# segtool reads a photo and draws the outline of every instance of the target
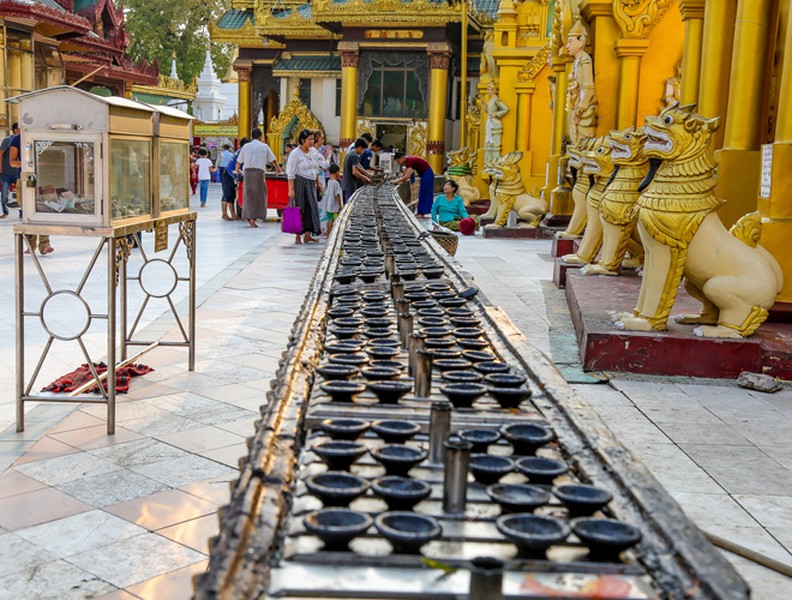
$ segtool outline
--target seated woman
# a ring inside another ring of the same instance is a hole
[[[459,231],[459,222],[463,219],[468,218],[468,214],[465,207],[463,199],[457,193],[459,186],[454,180],[447,180],[443,187],[444,194],[436,196],[431,211],[431,215],[432,221],[454,231]]]

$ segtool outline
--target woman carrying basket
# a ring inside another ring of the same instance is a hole
[[[311,149],[314,143],[314,135],[312,131],[306,129],[301,131],[298,137],[298,146],[289,155],[286,165],[286,172],[288,179],[288,190],[289,200],[300,209],[302,222],[302,238],[299,233],[295,235],[295,244],[310,243],[318,243],[319,239],[315,236],[321,235],[317,190],[320,184],[315,160],[311,153]]]

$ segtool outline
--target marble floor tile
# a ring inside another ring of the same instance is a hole
[[[120,424],[127,429],[131,430],[144,436],[151,437],[174,432],[185,431],[203,426],[203,423],[166,412],[161,410],[158,414],[151,415],[144,417],[121,421]]]
[[[119,469],[117,465],[94,456],[79,453],[60,456],[22,465],[15,469],[48,485],[55,485],[69,482],[79,478],[107,473]]]
[[[149,464],[131,467],[132,470],[144,476],[172,487],[179,487],[227,475],[236,476],[237,471],[219,463],[196,455],[187,456]]]
[[[58,560],[52,562],[36,565],[0,578],[0,600],[20,600],[25,599],[48,600],[82,600],[96,597],[113,590],[114,586],[101,578],[63,560]]]
[[[698,526],[708,530],[717,527],[724,527],[731,526],[743,528],[748,527],[759,527],[759,523],[738,503],[726,493],[714,494],[707,494],[691,492],[671,492],[672,497],[677,501],[684,511]]]
[[[11,442],[35,442],[42,438],[48,431],[52,427],[53,423],[49,421],[33,421],[25,423],[25,429],[21,432],[16,432],[14,427],[10,427],[0,432],[0,442],[4,443]]]
[[[1,499],[0,502],[0,526],[7,530],[12,531],[48,522],[57,519],[90,510],[92,507],[71,497],[53,488],[45,488]]]
[[[183,432],[172,433],[159,436],[160,441],[193,453],[199,453],[203,454],[205,451],[241,443],[244,444],[244,438],[228,431],[212,426],[207,426]]]
[[[48,435],[45,436],[25,451],[24,455],[15,461],[15,466],[19,466],[25,464],[65,455],[72,454],[80,451],[77,448],[53,438]]]
[[[102,507],[116,504],[145,496],[168,489],[168,486],[127,469],[119,469],[109,473],[88,477],[81,478],[54,486],[58,489],[81,501],[96,507]]]
[[[128,468],[189,456],[186,451],[150,438],[96,449],[89,451],[92,455],[115,464],[121,467]]]
[[[118,587],[125,588],[155,576],[161,575],[206,559],[203,555],[180,544],[175,543],[154,533],[147,533],[126,539],[70,557],[69,562],[89,572]],[[119,561],[118,557],[125,557]]]
[[[98,416],[84,412],[85,411],[81,409],[72,413],[55,426],[49,431],[49,435],[95,426],[105,425],[105,420]]]
[[[64,558],[107,545],[122,539],[144,534],[146,530],[130,522],[100,510],[93,510],[17,531],[16,535],[41,548],[58,558]]]
[[[754,551],[771,558],[792,565],[792,554],[766,529],[758,525],[747,527],[733,525],[703,526],[704,530],[731,542]]]
[[[211,502],[179,490],[168,490],[141,498],[105,508],[106,511],[152,531],[217,512],[217,505]]]
[[[143,600],[188,600],[192,597],[193,583],[193,577],[206,571],[209,561],[200,561],[189,566],[129,587],[129,591]]]
[[[249,419],[251,423],[260,417],[260,412],[257,410],[253,411],[235,406],[227,405],[214,407],[196,411],[190,418],[207,425],[217,425],[242,419]]]
[[[739,574],[750,583],[751,591],[751,598],[755,600],[778,600],[790,597],[790,581],[788,577],[754,563],[738,564],[736,568]]]
[[[200,452],[201,456],[218,462],[235,469],[239,469],[239,462],[242,457],[246,457],[249,451],[245,442],[239,442],[232,445]]]
[[[788,496],[760,495],[734,494],[734,497],[737,502],[750,513],[765,527],[770,528],[781,528],[789,526],[792,521],[792,497]]]
[[[792,553],[792,525],[787,524],[787,526],[781,527],[771,527],[767,528],[768,533],[783,546],[788,552]]]
[[[232,383],[213,387],[201,391],[199,395],[215,400],[229,404],[234,404],[234,401],[254,398],[258,398],[261,394],[261,392],[244,385]]]
[[[12,533],[4,533],[0,535],[0,577],[20,571],[55,560],[56,557],[49,553],[45,549],[30,542]]]
[[[106,425],[102,424],[55,434],[50,434],[52,438],[81,450],[88,450],[136,440],[142,438],[142,436],[125,428],[117,426],[114,434],[108,435]]]
[[[219,521],[216,514],[211,514],[194,519],[165,528],[156,531],[161,535],[204,554],[208,555],[209,551],[208,540],[219,534]]]
[[[236,434],[244,439],[255,435],[256,432],[255,421],[261,417],[256,417],[252,422],[249,418],[245,418],[233,421],[221,423],[218,423],[216,427]]]
[[[661,420],[655,421],[655,425],[677,444],[696,444],[720,446],[729,445],[736,446],[748,444],[747,440],[729,425],[724,423],[701,423],[693,419],[689,422],[673,421],[668,422]]]
[[[0,499],[37,490],[46,488],[47,486],[39,481],[23,474],[13,469],[8,469],[0,475]]]
[[[227,505],[231,495],[231,484],[227,481],[208,481],[184,486],[180,488],[183,491],[208,501],[218,506]]]
[[[136,596],[125,590],[121,589],[115,589],[115,591],[109,593],[94,597],[94,600],[140,600],[138,596]]]

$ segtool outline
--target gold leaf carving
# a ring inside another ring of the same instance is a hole
[[[523,82],[533,81],[539,72],[547,63],[548,57],[551,51],[549,42],[535,54],[536,55],[523,66],[517,74],[518,81]]]
[[[624,38],[641,39],[646,38],[654,27],[673,4],[674,0],[613,0],[613,13]]]

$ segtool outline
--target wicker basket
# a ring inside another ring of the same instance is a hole
[[[440,232],[431,231],[431,234],[433,238],[449,255],[454,256],[457,250],[458,244],[458,236],[452,233]]]

